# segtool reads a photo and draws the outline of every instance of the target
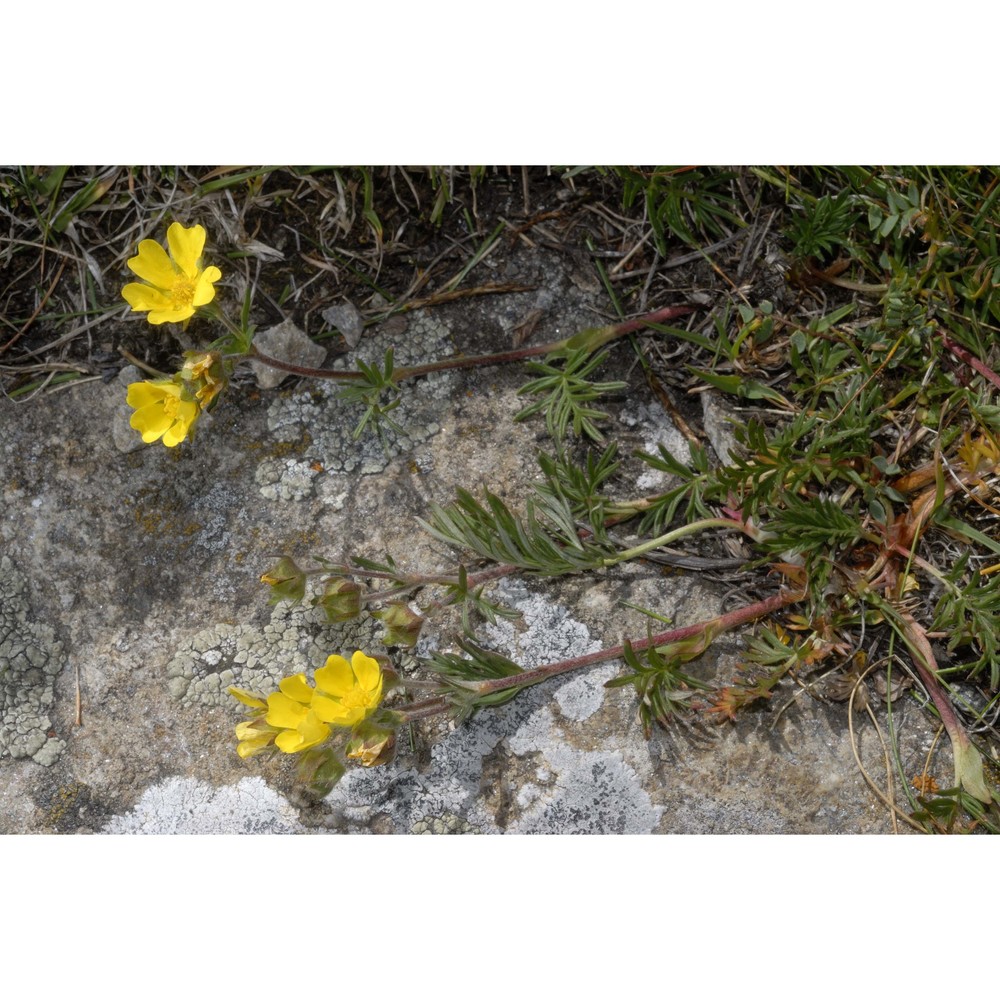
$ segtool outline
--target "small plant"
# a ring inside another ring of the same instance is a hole
[[[835,196],[823,195],[814,202],[804,206],[794,215],[786,232],[787,237],[792,241],[792,257],[801,260],[815,258],[819,260],[832,258],[840,250],[851,250],[851,231],[861,218],[861,212],[856,209],[854,196],[845,190]]]
[[[240,324],[230,324],[212,304],[220,271],[200,263],[206,233],[173,225],[168,233],[171,256],[147,240],[129,266],[148,284],[126,286],[125,297],[153,323],[186,322],[200,309],[223,319],[230,332],[205,353],[190,352],[177,376],[131,386],[132,424],[149,440],[175,446],[188,437],[202,409],[214,404],[239,361],[251,358],[300,375],[343,380],[340,400],[366,408],[354,434],[393,425],[389,414],[399,401],[400,382],[442,369],[526,360],[530,379],[520,392],[537,397],[516,418],[542,417],[557,453],[538,456],[542,478],[519,513],[486,488],[482,500],[462,488],[451,505],[433,505],[421,527],[461,557],[453,570],[424,575],[399,573],[391,557],[381,565],[353,558],[303,571],[287,556],[262,577],[278,600],[303,601],[310,590],[331,621],[346,621],[367,611],[385,625],[385,646],[413,648],[426,621],[447,607],[459,605],[465,634],[456,653],[439,652],[420,660],[425,679],[401,677],[359,650],[349,663],[334,655],[315,675],[315,688],[303,674],[288,678],[269,696],[233,689],[253,714],[236,729],[241,756],[276,750],[300,756],[302,777],[317,795],[328,791],[353,761],[369,767],[390,761],[401,726],[428,715],[450,713],[458,719],[506,700],[541,679],[620,657],[629,671],[611,683],[635,688],[644,729],[695,717],[733,719],[749,705],[769,699],[782,679],[849,651],[853,631],[884,629],[904,645],[952,740],[956,786],[982,805],[992,803],[980,754],[952,709],[928,644],[928,630],[946,630],[952,650],[972,646],[980,657],[966,668],[973,678],[996,659],[990,624],[1000,610],[1000,591],[963,557],[941,569],[916,551],[938,523],[973,540],[978,533],[950,510],[951,497],[987,495],[1000,468],[1000,451],[988,426],[992,412],[967,396],[966,410],[981,416],[959,436],[945,432],[964,396],[941,385],[931,413],[941,433],[932,480],[918,470],[907,474],[887,432],[901,396],[885,380],[887,349],[901,366],[916,365],[929,330],[891,302],[917,301],[906,270],[899,270],[880,329],[894,340],[887,346],[873,336],[860,344],[840,329],[851,305],[792,330],[786,361],[795,378],[783,394],[750,376],[757,350],[775,341],[782,319],[770,302],[735,310],[742,326],[734,340],[721,343],[711,368],[687,367],[697,379],[750,403],[777,406],[784,418],[774,423],[751,417],[736,430],[742,453],[713,468],[704,449],[692,444],[688,465],[666,451],[638,457],[676,480],[664,493],[626,502],[607,492],[619,472],[614,443],[582,462],[570,458],[571,437],[601,440],[595,399],[626,388],[625,382],[591,382],[617,341],[689,310],[675,307],[537,347],[397,369],[390,350],[383,365],[336,372],[288,366],[256,350],[245,304]],[[476,640],[474,619],[510,613],[483,596],[487,582],[517,572],[547,577],[609,569],[691,536],[720,530],[742,534],[759,560],[787,581],[773,595],[696,625],[631,639],[601,652],[525,671]],[[796,606],[800,611],[752,640],[740,675],[733,684],[711,687],[682,668],[700,657],[721,633]],[[814,256],[844,247],[858,218],[846,193],[821,196],[792,228],[799,253]],[[921,625],[909,596],[924,573],[943,589],[930,618]],[[632,519],[646,535],[626,549],[613,543],[608,527]],[[966,350],[943,338],[938,348],[975,360]],[[882,224],[879,233],[898,242],[902,230]],[[409,700],[394,700],[391,690],[410,691]],[[488,569],[470,571],[470,558]]]

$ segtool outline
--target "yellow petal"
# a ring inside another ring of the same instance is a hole
[[[308,683],[303,672],[283,679],[279,683],[279,690],[290,698],[307,706],[313,697],[314,690]]]
[[[139,431],[145,443],[151,443],[159,439],[173,424],[174,418],[166,414],[162,406],[157,403],[137,409],[130,419],[130,426]]]
[[[199,413],[197,403],[181,401],[179,405],[180,411],[171,427],[163,434],[163,443],[168,447],[174,447],[186,438]]]
[[[285,753],[301,752],[324,741],[329,735],[329,727],[320,723],[312,713],[307,713],[297,730],[287,730],[276,737],[275,744]]]
[[[352,690],[355,684],[355,679],[352,669],[344,657],[337,655],[330,655],[324,666],[316,671],[315,676],[317,687],[327,694],[336,697],[342,697]]]
[[[340,726],[351,724],[347,721],[353,709],[346,707],[339,701],[318,694],[313,697],[312,710],[321,721]]]
[[[275,745],[281,750],[286,753],[293,753],[303,749],[303,740],[300,734],[294,729],[289,729],[279,733],[275,740]]]
[[[270,736],[263,737],[242,741],[237,745],[237,752],[241,758],[246,758],[259,753],[267,749],[271,744],[271,740]]]
[[[327,739],[330,733],[330,728],[319,719],[314,712],[310,711],[298,727],[298,731],[303,740],[302,749],[306,749],[322,742]]]
[[[202,254],[206,238],[206,231],[200,224],[190,228],[186,228],[175,222],[168,228],[167,237],[170,254],[177,266],[192,280],[196,278],[198,273],[198,262]]]
[[[323,721],[339,727],[352,727],[358,722],[365,718],[367,713],[364,707],[349,707],[338,701],[317,694],[313,699],[312,710],[319,719]]]
[[[353,655],[351,661],[352,670],[359,684],[365,691],[372,692],[376,691],[381,692],[382,678],[381,668],[377,660],[360,651],[356,651]]]
[[[123,287],[122,296],[129,304],[133,310],[138,312],[168,308],[171,306],[171,299],[162,291],[148,284],[130,283]]]
[[[170,289],[176,276],[175,269],[162,246],[154,240],[147,239],[140,242],[137,256],[126,261],[128,268],[142,279],[161,289]]]
[[[273,726],[288,729],[295,729],[305,716],[307,712],[306,706],[293,700],[282,692],[270,694],[267,700],[269,710],[266,717],[267,723]]]
[[[221,279],[222,275],[220,270],[213,266],[205,269],[198,277],[192,301],[193,306],[198,307],[208,304],[214,299],[215,291],[213,283]]]
[[[136,409],[162,402],[166,393],[161,382],[139,381],[129,385],[127,391],[127,404]]]
[[[253,720],[239,723],[235,728],[235,734],[237,739],[241,741],[256,739],[263,735],[260,730],[254,723],[260,720]]]
[[[181,322],[189,318],[194,315],[195,310],[192,305],[182,306],[169,305],[160,310],[154,310],[150,312],[147,318],[149,323],[157,325],[169,322]]]
[[[229,694],[236,698],[240,702],[250,707],[263,709],[267,707],[266,703],[260,696],[253,692],[232,686],[227,689]]]

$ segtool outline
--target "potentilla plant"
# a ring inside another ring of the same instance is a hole
[[[291,364],[263,354],[253,343],[254,329],[249,323],[250,297],[245,298],[239,324],[233,322],[214,300],[222,272],[202,260],[207,236],[201,224],[186,228],[175,221],[167,230],[167,251],[153,239],[141,240],[136,254],[126,264],[143,281],[127,283],[121,293],[134,312],[144,313],[153,326],[179,322],[184,329],[197,313],[220,322],[228,332],[201,351],[186,351],[184,365],[177,373],[131,384],[126,401],[136,411],[129,421],[147,443],[159,442],[174,448],[192,434],[200,414],[214,407],[238,363],[252,359],[288,374],[346,382],[338,398],[366,406],[355,433],[356,438],[369,425],[382,435],[382,424],[393,425],[389,414],[395,405],[399,383],[440,371],[517,362],[546,354],[559,364],[544,366],[548,376],[525,388],[527,392],[549,394],[523,411],[522,418],[558,403],[557,425],[564,431],[568,421],[597,441],[601,436],[593,421],[605,415],[586,405],[604,393],[624,387],[622,383],[589,383],[583,377],[603,359],[602,346],[646,327],[664,323],[693,311],[689,306],[669,307],[623,323],[586,330],[565,340],[495,354],[455,358],[397,369],[389,348],[381,365],[359,364],[359,370],[317,369]],[[585,372],[577,370],[588,361]]]
[[[388,553],[383,564],[348,555],[304,568],[286,555],[261,576],[275,601],[310,602],[335,623],[368,615],[383,623],[385,649],[413,649],[426,621],[450,607],[461,613],[462,634],[448,650],[417,658],[418,670],[399,675],[373,650],[331,655],[313,674],[284,677],[274,692],[229,691],[251,714],[236,727],[237,752],[245,759],[265,752],[295,757],[309,789],[325,795],[352,764],[371,768],[391,761],[401,727],[439,714],[462,720],[548,678],[616,659],[627,669],[608,686],[632,686],[644,730],[691,720],[732,720],[746,705],[765,703],[788,677],[810,691],[821,666],[845,680],[852,704],[874,672],[891,693],[902,649],[909,655],[909,681],[923,690],[951,740],[955,782],[936,799],[910,797],[910,816],[883,797],[894,814],[923,829],[950,829],[960,814],[1000,831],[997,795],[985,744],[960,716],[930,640],[946,639],[950,653],[974,657],[959,668],[995,692],[1000,681],[995,621],[1000,608],[999,544],[974,525],[976,507],[995,513],[994,496],[1000,469],[1000,410],[971,380],[1000,388],[983,343],[961,344],[936,323],[907,327],[888,297],[884,319],[859,331],[842,325],[853,305],[801,323],[782,317],[770,302],[740,305],[732,338],[728,305],[714,319],[716,338],[666,325],[695,308],[679,304],[541,345],[396,369],[390,349],[382,363],[344,372],[302,367],[263,355],[254,344],[248,295],[237,324],[214,302],[221,271],[203,261],[206,232],[174,223],[167,232],[168,251],[146,239],[128,266],[144,282],[127,284],[122,295],[153,324],[187,323],[200,312],[222,323],[227,332],[201,351],[189,351],[177,373],[130,385],[131,424],[147,442],[174,448],[189,439],[200,415],[218,403],[237,364],[250,358],[297,376],[346,381],[339,399],[365,407],[357,432],[386,423],[402,382],[441,370],[526,361],[533,376],[520,391],[531,399],[516,419],[542,416],[556,452],[537,456],[542,477],[530,486],[523,509],[513,510],[486,488],[481,499],[461,488],[450,505],[432,505],[420,528],[457,553],[454,566],[428,573],[401,572]],[[672,546],[709,533],[735,533],[748,550],[765,596],[702,622],[630,638],[592,653],[526,670],[476,639],[477,622],[515,614],[486,595],[490,583],[516,573],[548,578],[599,571],[606,576],[623,563],[647,557],[689,568],[707,563],[698,552],[678,553]],[[577,461],[582,442],[601,443],[604,415],[593,403],[624,384],[590,380],[616,341],[649,330],[674,334],[702,354],[691,378],[739,398],[750,416],[735,429],[739,453],[713,468],[704,447],[690,438],[690,463],[667,452],[636,457],[671,478],[667,491],[650,496],[618,498],[609,491],[619,469],[615,441]],[[751,639],[734,682],[713,688],[688,671],[721,634],[771,619]],[[766,364],[783,353],[792,381],[771,379]],[[902,420],[910,379],[921,407]],[[926,430],[936,441],[933,453],[910,452]],[[626,542],[613,530],[630,522],[636,534]],[[908,420],[920,433],[896,432]],[[953,559],[955,538],[966,550]]]

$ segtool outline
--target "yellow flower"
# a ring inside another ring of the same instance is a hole
[[[194,395],[203,410],[211,409],[214,400],[227,384],[220,353],[216,352],[205,352],[187,351],[185,355],[186,360],[179,374],[180,378]]]
[[[360,651],[355,651],[349,664],[343,656],[331,655],[323,667],[317,670],[315,675],[317,691],[312,700],[312,710],[320,721],[339,727],[353,727],[372,713],[382,699],[383,680],[381,667],[377,661]]]
[[[235,729],[236,736],[238,741],[237,752],[241,758],[247,758],[268,749],[281,731],[267,724],[263,718],[258,718],[238,724]]]
[[[331,726],[353,728],[375,710],[382,698],[383,676],[379,662],[356,650],[350,663],[341,656],[332,655],[316,673],[317,688],[312,687],[301,673],[279,681],[279,691],[271,694],[265,699],[256,693],[233,687],[228,692],[251,709],[254,719],[237,725],[238,752],[243,758],[265,750],[272,744],[285,753],[300,753],[325,742],[331,735]],[[355,730],[357,738],[351,745],[351,755],[368,767],[389,759],[394,741],[390,731],[363,731]]]
[[[135,312],[149,312],[148,320],[152,325],[185,321],[194,315],[196,308],[208,304],[215,296],[214,283],[222,278],[221,271],[215,266],[201,268],[201,259],[207,233],[200,224],[188,229],[175,222],[168,228],[167,239],[170,257],[155,240],[146,239],[140,242],[137,256],[127,260],[127,266],[147,284],[128,283],[121,293]]]
[[[321,721],[312,707],[315,691],[306,681],[304,674],[298,674],[279,681],[279,692],[270,695],[267,700],[268,710],[266,717],[267,724],[283,730],[275,737],[275,743],[284,753],[294,753],[303,751],[324,742],[330,734],[330,727]]]
[[[128,387],[127,403],[136,410],[130,420],[130,425],[140,432],[145,443],[151,443],[162,438],[164,446],[173,447],[186,438],[201,410],[196,402],[189,398],[183,387],[172,380],[137,381]]]

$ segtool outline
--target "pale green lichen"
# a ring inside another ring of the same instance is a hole
[[[474,833],[479,832],[472,828],[468,822],[453,813],[446,812],[439,816],[425,817],[413,824],[410,830],[410,834],[421,835],[452,835]]]
[[[181,644],[167,666],[168,690],[184,707],[235,706],[227,690],[232,685],[266,694],[275,690],[281,678],[302,672],[307,673],[322,665],[331,653],[352,653],[356,648],[367,652],[382,651],[381,637],[384,632],[383,624],[367,615],[355,621],[330,625],[320,609],[278,604],[272,611],[270,622],[262,628],[246,624],[218,624],[202,630]]]
[[[335,398],[343,387],[331,381],[310,384],[305,390],[276,398],[268,410],[268,430],[279,443],[305,442],[304,450],[296,460],[264,460],[255,474],[261,494],[270,500],[299,501],[313,497],[317,476],[321,474],[366,475],[381,473],[395,457],[412,451],[439,432],[440,401],[453,391],[455,375],[444,371],[404,385],[391,419],[403,429],[402,435],[386,426],[384,442],[373,432],[366,432],[356,441],[352,433],[365,410],[359,405],[350,405]],[[448,357],[454,352],[449,328],[431,316],[418,312],[410,317],[405,334],[394,335],[378,330],[364,336],[356,350],[333,364],[334,369],[354,368],[358,359],[381,367],[387,348],[393,347],[395,367],[422,364],[431,359]]]
[[[51,725],[47,712],[54,700],[54,680],[65,664],[65,656],[52,628],[34,619],[28,599],[25,581],[8,557],[0,557],[0,757],[7,755],[13,758],[29,757],[45,766],[51,765],[66,746],[64,741],[49,735]]]

